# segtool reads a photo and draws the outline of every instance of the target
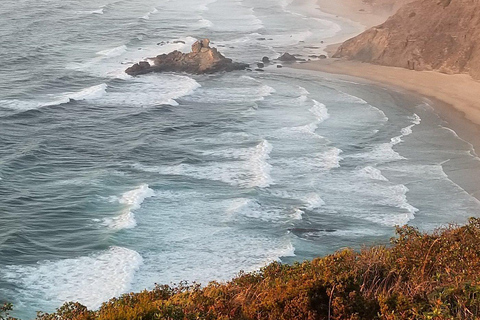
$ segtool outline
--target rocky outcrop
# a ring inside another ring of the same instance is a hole
[[[287,62],[293,62],[298,60],[294,55],[290,54],[288,53],[289,52],[285,53],[277,59],[280,61]]]
[[[163,54],[153,58],[147,59],[151,62],[142,61],[133,65],[125,70],[126,73],[133,76],[155,72],[183,72],[195,74],[205,74],[225,71],[242,70],[247,68],[248,64],[234,62],[230,59],[226,58],[214,48],[210,48],[210,42],[207,38],[195,42],[192,46],[192,52],[185,54],[176,50],[168,54]]]
[[[445,73],[467,73],[480,80],[480,0],[418,0],[403,6],[383,24],[369,29],[363,33],[343,43],[333,57],[340,57],[383,65],[402,67],[414,70],[433,70]]]

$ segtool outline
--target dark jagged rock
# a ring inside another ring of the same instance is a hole
[[[283,55],[278,58],[278,60],[288,62],[293,61],[291,62],[296,61],[297,61],[297,58],[295,56],[288,53],[284,53]]]
[[[283,66],[281,65],[277,65],[277,68],[283,68]]]
[[[217,72],[239,70],[243,70],[247,68],[248,64],[232,62],[232,60],[225,57],[214,48],[209,47],[210,42],[207,38],[195,42],[192,46],[192,52],[185,54],[176,50],[168,54],[162,54],[150,59],[151,63],[144,61],[135,64],[125,70],[126,73],[133,76],[155,72],[183,72],[195,74],[208,74]]]
[[[305,61],[306,61],[305,59],[297,58],[296,55],[293,55],[288,53],[284,53],[284,54],[277,59],[277,60],[285,62]]]

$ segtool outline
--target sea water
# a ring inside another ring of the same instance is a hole
[[[188,51],[193,41],[207,36],[220,51],[234,60],[254,64],[266,55],[272,59],[287,51],[304,57],[323,54],[324,47],[319,44],[353,27],[319,11],[315,4],[306,1],[196,0],[153,0],[19,1],[5,0],[0,9],[0,255],[0,301],[14,302],[17,317],[33,318],[37,310],[50,312],[66,301],[78,301],[95,310],[109,297],[184,280],[202,282],[232,279],[240,270],[253,271],[275,260],[289,263],[328,254],[343,247],[388,243],[396,225],[411,224],[428,231],[451,222],[462,223],[479,213],[480,203],[457,183],[452,181],[444,169],[448,164],[477,175],[480,162],[470,144],[457,136],[446,123],[436,115],[429,100],[329,76],[270,66],[263,72],[241,71],[211,75],[151,74],[133,78],[123,72],[131,63],[174,50]]]

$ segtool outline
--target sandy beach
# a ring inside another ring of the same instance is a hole
[[[450,75],[431,71],[414,71],[402,68],[383,66],[366,63],[329,58],[324,60],[311,61],[292,65],[295,69],[303,69],[307,72],[321,72],[327,74],[334,74],[341,78],[352,79],[352,77],[357,81],[371,84],[410,94],[416,94],[432,101],[432,106],[437,114],[457,133],[459,137],[473,145],[475,151],[478,155],[480,148],[480,142],[478,138],[480,134],[480,82],[465,74]],[[412,0],[340,0],[336,1],[318,0],[317,3],[321,11],[349,20],[368,28],[379,24],[395,13],[399,6]],[[450,178],[462,187],[469,193],[480,199],[480,192],[477,179],[460,170],[452,170],[447,172]],[[329,55],[333,54],[340,43],[330,45],[326,50]],[[345,40],[357,34],[344,34]]]

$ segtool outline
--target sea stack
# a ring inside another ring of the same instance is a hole
[[[210,39],[202,39],[197,41],[192,45],[192,49],[190,53],[186,54],[176,50],[167,54],[162,54],[155,57],[147,59],[149,61],[142,61],[133,65],[125,70],[126,73],[133,76],[155,72],[184,72],[194,74],[207,74],[225,71],[244,70],[249,66],[248,64],[235,62],[225,57],[215,48],[210,47]]]

